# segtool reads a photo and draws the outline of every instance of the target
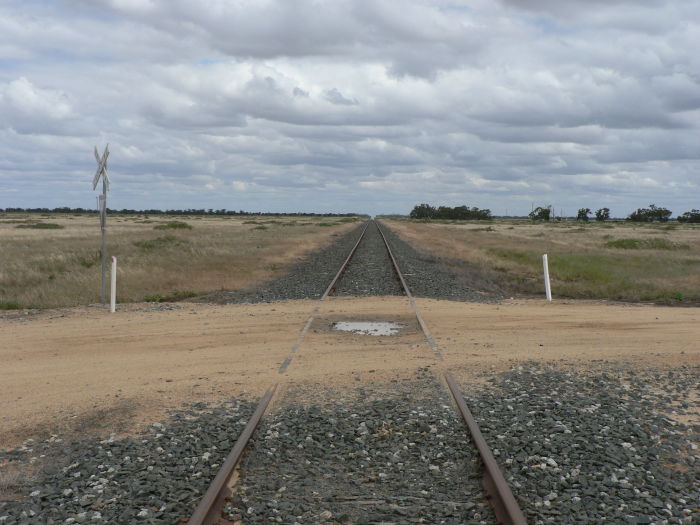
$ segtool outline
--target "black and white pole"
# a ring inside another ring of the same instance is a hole
[[[101,301],[104,306],[106,303],[106,293],[107,281],[106,277],[107,267],[107,250],[106,227],[107,201],[107,192],[109,188],[109,180],[107,174],[107,159],[109,155],[108,143],[101,157],[96,146],[94,152],[98,167],[93,180],[93,190],[95,190],[101,177],[102,179],[102,193],[99,197],[99,205],[101,236],[101,268],[102,272]]]

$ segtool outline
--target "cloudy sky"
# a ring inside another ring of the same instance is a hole
[[[218,208],[272,211],[407,213],[417,203],[479,206],[500,214],[527,214],[533,205],[549,204],[569,215],[581,207],[609,207],[617,217],[654,202],[678,213],[700,207],[700,13],[694,0],[15,0],[0,0],[0,206],[95,206],[93,146],[110,144],[110,208]]]

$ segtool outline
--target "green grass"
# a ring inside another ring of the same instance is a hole
[[[682,291],[670,285],[663,284],[663,280],[669,273],[673,275],[690,275],[700,270],[700,259],[682,259],[669,261],[661,255],[649,255],[611,254],[559,253],[550,251],[548,261],[555,295],[562,297],[595,298],[603,297],[620,300],[649,301],[665,300],[669,301],[700,300],[700,294],[689,290]],[[489,250],[489,254],[521,266],[520,272],[513,279],[522,291],[539,294],[542,290],[542,261],[541,254],[534,251],[496,248]]]
[[[147,252],[172,246],[178,246],[185,242],[173,236],[169,235],[141,241],[135,241],[133,244],[142,250],[143,252]]]
[[[605,247],[632,250],[644,249],[655,250],[686,250],[690,248],[687,244],[678,243],[670,241],[667,239],[655,237],[647,239],[625,238],[609,241],[605,243]]]
[[[199,294],[191,290],[173,290],[170,295],[166,297],[166,301],[177,301],[182,300],[188,298],[195,297]]]
[[[190,229],[194,228],[189,224],[181,221],[169,221],[169,222],[155,226],[154,229],[158,230],[177,229]]]
[[[0,301],[0,310],[18,310],[24,308],[18,302],[12,301]]]
[[[519,264],[530,266],[533,266],[539,264],[542,256],[534,252],[519,250],[499,248],[494,248],[487,251],[490,254],[495,255],[500,258]]]
[[[55,223],[33,223],[31,224],[20,224],[15,227],[18,228],[41,229],[62,229],[66,227]]]
[[[174,302],[193,297],[199,295],[195,292],[190,290],[173,290],[170,294],[165,296],[160,294],[153,294],[145,296],[144,299],[145,302]]]
[[[82,267],[86,268],[90,268],[97,264],[100,260],[100,255],[98,251],[96,254],[91,257],[77,257],[78,262]]]
[[[493,223],[495,219],[453,219],[431,218],[422,218],[418,219],[406,218],[396,219],[408,222],[427,223],[439,224],[454,225],[477,224],[489,223]]]
[[[253,224],[264,225],[268,224],[284,226],[291,226],[296,225],[296,221],[284,221],[276,219],[271,219],[269,220],[261,220],[243,221],[243,224]]]

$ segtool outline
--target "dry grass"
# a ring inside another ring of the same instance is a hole
[[[463,223],[429,223],[405,220],[389,222],[402,237],[421,249],[448,259],[470,261],[483,274],[501,283],[512,293],[543,294],[541,254],[548,253],[553,293],[561,297],[612,299],[630,301],[657,301],[678,304],[692,304],[700,302],[700,225],[658,224],[553,222],[548,224],[519,221],[497,220],[487,224],[477,222]]]
[[[306,253],[332,241],[335,236],[352,228],[354,224],[347,219],[311,217],[220,217],[204,216],[168,217],[125,216],[113,215],[108,218],[108,251],[118,258],[118,302],[165,298],[182,298],[214,291],[240,289],[273,277]],[[57,307],[99,302],[101,277],[99,251],[100,239],[99,222],[95,216],[67,215],[60,214],[45,216],[13,213],[0,216],[0,308]],[[57,229],[27,228],[18,229],[16,225],[35,224],[49,222],[63,226]]]

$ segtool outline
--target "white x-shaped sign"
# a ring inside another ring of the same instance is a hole
[[[95,189],[99,181],[101,175],[104,177],[106,190],[110,189],[109,188],[109,179],[107,175],[107,159],[109,155],[108,145],[107,143],[103,155],[100,157],[96,146],[94,152],[98,167],[93,180],[93,190]]]

